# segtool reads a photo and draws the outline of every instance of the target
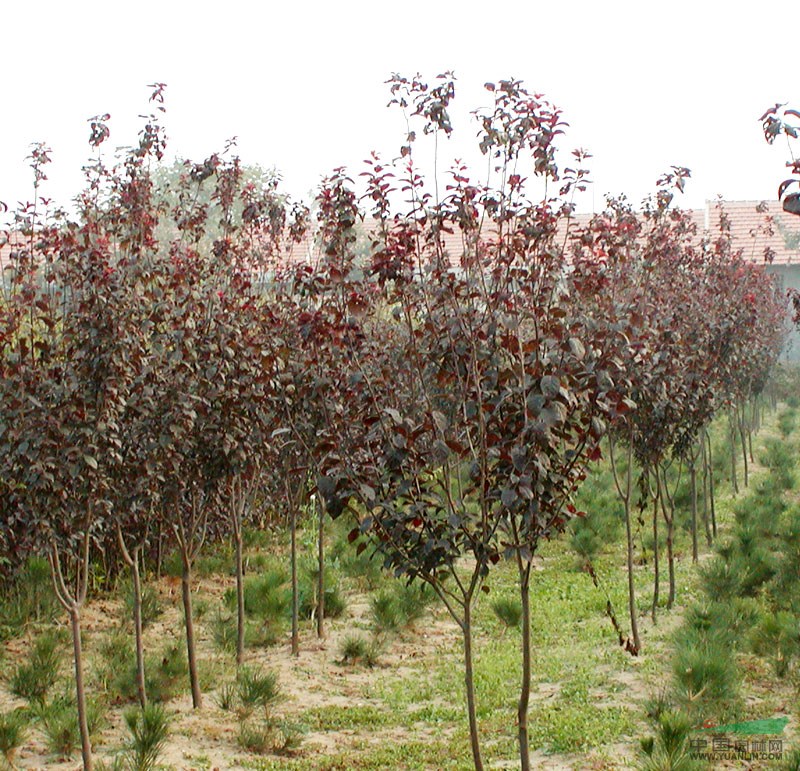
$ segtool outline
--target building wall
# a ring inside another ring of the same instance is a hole
[[[770,274],[779,276],[783,285],[784,290],[794,289],[800,291],[800,264],[785,264],[783,265],[770,265],[766,266],[766,270]],[[784,360],[794,362],[800,362],[800,333],[793,324],[791,330],[783,356]]]

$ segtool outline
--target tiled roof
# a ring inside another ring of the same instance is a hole
[[[765,254],[770,255],[772,264],[777,265],[800,264],[800,217],[783,212],[779,201],[722,201],[723,209],[729,220],[732,239],[735,247],[743,250],[743,256],[754,263],[764,262]],[[707,202],[707,227],[712,230],[719,226],[720,213],[716,201]]]
[[[734,248],[741,249],[744,257],[753,262],[762,264],[765,260],[765,254],[771,255],[773,265],[800,264],[800,218],[783,212],[778,201],[722,201],[722,207],[729,220]],[[321,253],[320,247],[313,235],[309,235],[299,243],[287,243],[282,250],[282,260],[289,264],[304,262],[313,264],[319,260]],[[717,232],[721,212],[717,201],[708,201],[705,209],[690,210],[700,233],[706,231],[713,237]],[[462,237],[459,232],[443,234],[444,247],[452,262],[458,264],[463,253]],[[13,246],[9,243],[0,246],[0,268],[5,266]],[[573,217],[573,225],[578,226],[588,223],[592,215],[578,214]],[[360,229],[368,233],[374,226],[374,221],[365,220]]]

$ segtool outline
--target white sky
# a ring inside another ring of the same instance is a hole
[[[605,193],[624,193],[636,203],[651,190],[657,177],[675,163],[693,169],[683,206],[699,206],[719,193],[730,199],[774,199],[788,153],[785,144],[768,147],[762,138],[758,117],[778,100],[800,108],[800,85],[795,56],[800,2],[740,3],[703,0],[658,2],[533,0],[492,3],[404,0],[394,3],[350,0],[262,3],[227,0],[223,2],[43,0],[34,4],[5,3],[1,12],[0,70],[3,74],[2,129],[0,135],[0,199],[12,206],[32,196],[31,176],[25,158],[33,141],[48,142],[54,156],[43,192],[65,205],[81,188],[81,166],[89,155],[87,118],[99,113],[111,113],[111,147],[134,143],[141,124],[138,114],[149,112],[147,84],[157,80],[168,84],[165,121],[171,153],[199,160],[222,148],[227,137],[237,136],[242,161],[279,169],[290,194],[304,198],[333,167],[345,165],[355,179],[371,149],[395,156],[406,131],[400,113],[387,109],[388,93],[384,81],[395,71],[409,76],[418,71],[431,80],[440,70],[453,69],[458,79],[454,154],[473,159],[475,129],[468,111],[490,104],[482,83],[515,76],[562,108],[570,128],[561,146],[567,151],[579,146],[590,150],[595,205],[599,208]],[[580,210],[592,210],[592,192],[579,202]]]

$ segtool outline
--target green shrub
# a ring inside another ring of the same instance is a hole
[[[217,613],[211,619],[210,626],[214,642],[221,650],[232,653],[236,651],[238,639],[238,619],[236,614],[224,610],[218,609]],[[245,618],[245,647],[250,648],[268,647],[274,645],[279,639],[278,629],[273,625],[252,620]]]
[[[60,757],[67,757],[73,754],[80,745],[80,734],[77,708],[74,698],[71,694],[63,694],[46,703],[38,705],[34,708],[36,717],[41,724],[46,740],[49,752]],[[87,722],[90,736],[94,736],[101,728],[105,719],[105,706],[99,701],[89,698],[86,703],[87,715]]]
[[[133,641],[121,630],[107,638],[100,648],[101,660],[97,673],[101,686],[114,702],[132,702],[138,699],[137,671]],[[165,645],[159,653],[145,654],[145,686],[148,699],[155,702],[165,702],[175,697],[180,691],[188,670],[184,647],[176,641]]]
[[[268,625],[279,628],[285,621],[291,610],[291,588],[289,582],[289,577],[284,570],[277,568],[270,568],[255,576],[246,576],[244,583],[244,606],[246,615]],[[236,596],[235,589],[231,588],[224,593],[224,604],[233,611],[236,607]]]
[[[777,427],[783,439],[787,438],[792,434],[796,427],[797,421],[797,410],[794,408],[790,408],[782,411],[778,416]]]
[[[649,697],[644,701],[645,711],[648,718],[658,722],[663,714],[672,709],[672,700],[666,688],[662,688],[653,696]]]
[[[750,643],[752,651],[760,656],[769,658],[778,677],[787,676],[792,660],[800,654],[800,624],[794,615],[785,611],[780,611],[776,613],[769,612],[763,615],[760,621],[752,630],[750,634]]]
[[[782,491],[794,487],[794,476],[793,471],[796,459],[793,449],[784,441],[772,438],[767,438],[764,443],[764,449],[759,459],[764,466],[769,469],[771,474],[775,479],[777,485]]]
[[[223,684],[219,689],[217,694],[216,701],[221,710],[230,711],[235,709],[237,705],[238,689],[237,683],[228,682]]]
[[[780,767],[782,771],[800,771],[800,748],[796,748],[790,751]]]
[[[156,768],[158,760],[165,745],[169,732],[170,718],[161,704],[149,704],[143,710],[136,708],[124,711],[124,719],[130,733],[131,737],[124,752],[126,766],[133,771],[150,771]]]
[[[349,542],[349,534],[355,524],[352,518],[343,516],[336,521],[331,529],[333,540],[328,553],[331,564],[335,565],[342,574],[357,581],[364,588],[371,591],[377,587],[385,576],[385,572],[382,567],[382,559],[369,535],[361,534],[353,541]]]
[[[197,577],[206,578],[214,576],[229,576],[234,574],[234,561],[233,554],[230,548],[226,549],[219,545],[216,550],[210,553],[201,555],[195,562],[193,569],[194,573]]]
[[[8,765],[13,768],[13,760],[17,750],[25,740],[29,721],[26,714],[23,710],[18,709],[4,713],[0,713],[0,752]]]
[[[735,661],[731,635],[728,630],[697,631],[685,628],[676,638],[673,671],[675,687],[674,691],[677,704],[690,716],[701,715],[705,718],[713,715],[719,718],[731,715],[738,705],[740,677]]]
[[[298,592],[299,616],[309,619],[315,617],[317,606],[318,567],[315,563],[304,565],[300,573],[300,579],[298,583]],[[326,618],[338,618],[342,616],[346,608],[346,600],[340,588],[338,576],[335,571],[327,570],[325,578],[325,597],[324,612]]]
[[[31,556],[25,563],[19,572],[4,586],[0,587],[0,640],[22,635],[27,624],[33,622],[39,623],[52,621],[61,610],[53,591],[49,563],[43,557]]]
[[[710,601],[690,606],[687,610],[684,621],[684,628],[697,633],[711,633],[723,630],[728,633],[731,645],[736,645],[739,638],[745,635],[760,616],[759,604],[755,599],[735,597],[725,602],[718,602]]]
[[[492,609],[505,628],[520,628],[522,616],[522,608],[520,600],[510,597],[498,597],[492,601],[491,605]]]
[[[267,716],[273,704],[281,697],[280,689],[276,673],[272,672],[261,672],[249,667],[241,667],[237,676],[237,689],[238,701],[244,711],[247,715],[257,708],[262,708]]]
[[[239,745],[248,752],[255,754],[267,754],[273,750],[275,734],[272,725],[265,723],[255,723],[245,720],[240,725],[239,731],[237,739]]]
[[[643,771],[689,771],[702,768],[702,764],[692,759],[689,753],[689,734],[691,727],[691,723],[688,717],[680,712],[666,711],[661,714],[658,720],[656,737],[651,737],[647,740],[642,741],[642,746],[645,756],[645,761],[642,766]]]
[[[63,657],[63,633],[54,630],[43,633],[36,639],[26,662],[19,665],[13,672],[9,685],[12,693],[32,703],[42,703],[58,678],[58,673]]]
[[[723,601],[742,595],[742,581],[738,566],[732,564],[732,553],[727,557],[722,550],[718,548],[718,553],[704,566],[699,569],[704,590],[711,601]]]
[[[376,638],[369,640],[359,635],[346,635],[340,645],[341,664],[354,664],[359,663],[371,668],[377,665],[381,652],[381,642]]]
[[[155,621],[163,612],[163,607],[161,606],[158,593],[154,586],[147,584],[143,584],[141,592],[141,604],[142,626],[146,627]],[[126,622],[133,624],[133,607],[134,603],[133,592],[133,586],[131,581],[126,581],[122,583],[121,589],[125,605]]]
[[[373,595],[370,601],[370,609],[374,631],[378,634],[396,633],[411,626],[421,618],[432,601],[434,596],[433,592],[427,584],[417,583],[406,584],[398,582],[394,582]]]

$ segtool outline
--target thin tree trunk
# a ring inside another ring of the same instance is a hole
[[[620,482],[615,459],[613,439],[609,435],[609,455],[616,487],[619,495],[623,501],[626,527],[626,556],[627,568],[628,604],[633,642],[637,655],[641,648],[641,641],[639,636],[635,589],[633,551],[634,553],[633,532],[631,517],[631,504],[633,455],[633,445],[629,438],[627,449],[627,465],[624,488]],[[632,426],[630,432],[632,435]]]
[[[712,546],[712,537],[710,525],[709,481],[709,477],[710,471],[706,446],[706,434],[705,429],[701,433],[700,441],[701,451],[702,475],[702,488],[703,500],[702,515],[705,534],[708,548]]]
[[[133,551],[133,562],[131,569],[133,588],[133,609],[135,637],[137,676],[137,688],[140,704],[143,710],[147,705],[143,634],[142,603],[142,592],[139,565],[139,548]]]
[[[634,574],[633,547],[633,538],[631,518],[630,496],[624,502],[625,509],[627,560],[628,605],[633,641],[637,655],[641,650],[641,640],[639,634]]]
[[[242,486],[242,478],[238,476],[231,481],[230,493],[231,518],[235,565],[237,612],[237,627],[236,660],[237,666],[241,665],[244,660],[246,619],[245,615],[244,586],[243,533],[244,510],[246,505],[246,496]]]
[[[476,708],[474,678],[472,643],[471,610],[471,598],[467,598],[464,607],[464,617],[461,626],[464,645],[465,680],[470,741],[475,771],[483,771],[483,764],[480,747]]]
[[[294,500],[290,500],[290,505],[291,569],[292,608],[291,617],[291,651],[293,656],[299,656],[299,596],[297,562],[297,540],[296,536],[297,524],[297,509]]]
[[[318,550],[317,603],[317,610],[316,629],[318,638],[323,638],[325,633],[324,627],[325,609],[325,574],[324,551],[324,527],[325,507],[324,502],[321,496],[317,494],[317,505],[319,518],[318,527]]]
[[[712,446],[710,434],[706,431],[707,448],[708,452],[709,496],[712,532],[713,538],[716,539],[717,533],[717,529],[715,513],[715,491],[714,484],[713,463]]]
[[[236,584],[237,610],[237,636],[236,659],[237,665],[241,665],[244,659],[245,641],[245,617],[244,584],[243,545],[242,539],[241,521],[239,521],[238,514],[234,514],[235,527],[234,534],[235,558]]]
[[[744,413],[744,408],[737,407],[737,411],[739,431],[743,455],[744,477],[744,486],[749,487],[749,469],[747,445],[745,418]]]
[[[659,553],[659,534],[658,530],[659,512],[659,494],[660,486],[657,482],[655,492],[653,499],[653,562],[654,574],[653,595],[651,611],[651,615],[653,623],[657,623],[657,609],[659,600],[660,578]]]
[[[735,418],[733,412],[729,412],[729,428],[730,450],[731,472],[731,482],[734,495],[739,494],[736,467],[736,435]]]
[[[143,634],[141,577],[139,567],[139,557],[141,549],[141,544],[134,548],[131,553],[126,546],[121,527],[118,522],[117,527],[117,538],[123,560],[128,566],[131,572],[133,599],[133,615],[135,638],[135,643],[137,691],[141,708],[144,709],[147,705]]]
[[[690,480],[691,492],[691,524],[692,546],[692,558],[694,563],[698,562],[699,553],[698,546],[697,522],[698,518],[698,501],[697,480],[696,457],[692,457],[689,461]]]
[[[674,499],[669,495],[668,484],[666,477],[666,471],[662,466],[660,474],[657,469],[657,476],[660,480],[661,487],[660,492],[661,507],[667,530],[666,537],[666,542],[668,569],[668,580],[669,586],[667,604],[667,609],[671,609],[674,603],[676,594],[675,585],[674,554]]]
[[[92,771],[93,765],[91,741],[88,726],[83,668],[80,620],[80,605],[75,601],[69,613],[73,642],[75,673],[76,695],[79,727],[83,765],[85,771]]]
[[[156,563],[156,580],[160,581],[162,574],[163,550],[162,537],[163,539],[162,523],[159,521],[158,528],[157,544]]]
[[[197,670],[195,638],[193,622],[193,616],[191,592],[191,563],[185,547],[181,544],[182,569],[181,586],[185,620],[188,664],[193,706],[194,710],[202,708],[202,698]]]
[[[92,749],[88,726],[83,668],[80,619],[80,610],[86,599],[88,587],[90,542],[89,526],[87,523],[83,536],[80,555],[76,562],[76,593],[71,596],[61,565],[59,550],[56,543],[52,543],[48,556],[52,581],[57,599],[69,615],[73,643],[76,697],[83,766],[85,771],[92,771],[93,766]]]
[[[521,617],[522,675],[518,708],[518,733],[521,767],[522,771],[530,771],[530,754],[528,730],[528,715],[531,681],[531,635],[530,612],[530,582],[531,562],[525,563],[518,554],[518,564],[520,580]]]

